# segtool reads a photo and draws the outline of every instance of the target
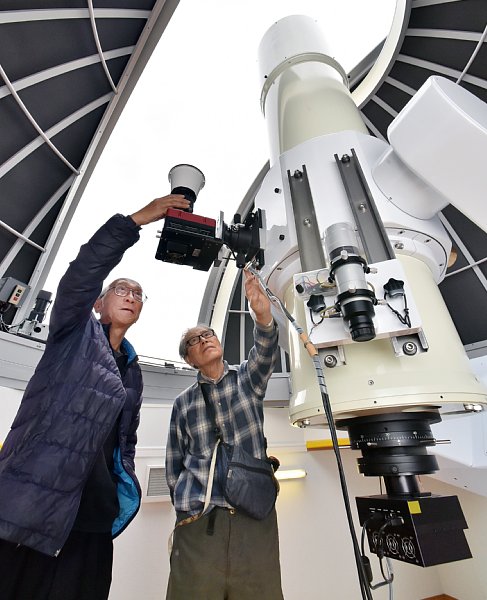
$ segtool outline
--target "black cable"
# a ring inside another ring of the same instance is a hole
[[[324,320],[324,314],[322,314],[320,321],[316,322],[314,320],[313,315],[313,311],[310,307],[309,312],[310,310],[310,319],[313,325],[313,329],[317,326],[321,324]]]
[[[361,593],[363,600],[372,600],[370,586],[362,559],[358,542],[354,527],[353,520],[348,491],[343,465],[341,458],[336,429],[333,417],[332,410],[326,386],[324,374],[318,354],[310,355],[312,359],[315,367],[323,405],[329,428],[336,459],[345,509],[354,551],[355,560]],[[280,299],[266,286],[260,275],[251,265],[247,265],[247,269],[259,279],[261,285],[271,301],[275,303],[285,315],[296,330],[301,339],[307,338],[304,331],[297,323],[295,319],[287,310]],[[307,350],[307,346],[312,344],[307,339],[304,343]]]
[[[0,331],[2,331],[8,333],[9,331],[9,325],[5,322],[4,317],[5,314],[9,311],[12,306],[10,303],[4,302],[5,303],[0,303]]]
[[[382,576],[384,580],[381,584],[382,585],[388,584],[392,583],[393,579],[393,576],[389,577],[384,573],[383,562],[383,557],[380,557],[379,562],[380,569]]]
[[[353,522],[353,518],[350,503],[348,489],[339,447],[337,434],[329,398],[326,387],[324,375],[318,355],[312,357],[317,375],[323,405],[327,419],[337,464],[346,514],[353,545],[356,565],[361,589],[362,597],[368,600],[372,600],[372,597],[367,576],[359,548]]]
[[[385,575],[383,561],[385,555],[384,542],[384,533],[386,528],[390,526],[396,526],[403,525],[404,521],[402,517],[390,517],[382,524],[378,531],[377,546],[377,554],[379,561],[379,565],[383,581],[374,585],[370,585],[371,589],[374,590],[385,585],[391,586],[394,579],[394,575],[391,571],[389,575]]]
[[[409,309],[407,303],[407,298],[405,292],[402,296],[404,300],[404,307],[403,311],[405,316],[402,315],[390,305],[387,301],[387,296],[389,296],[386,290],[384,294],[384,299],[385,303],[402,324],[403,324],[410,328],[411,326],[411,322],[409,313]]]
[[[362,529],[361,540],[361,544],[360,546],[362,555],[365,555],[365,537],[366,529],[367,525],[374,521],[381,520],[383,520],[383,515],[379,513],[373,513],[370,517],[365,520]]]

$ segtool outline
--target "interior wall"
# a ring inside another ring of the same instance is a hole
[[[487,499],[483,496],[464,490],[429,477],[425,477],[422,482],[431,492],[444,495],[455,495],[459,498],[469,529],[465,531],[466,536],[473,558],[444,565],[437,566],[443,592],[461,600],[485,600],[487,596],[487,571],[485,566],[487,559],[487,546],[485,542],[487,538]]]
[[[282,482],[277,505],[279,523],[283,588],[285,600],[319,600],[323,598],[360,598],[356,580],[356,572],[333,451],[306,452],[303,431],[289,426],[286,409],[268,408],[266,412],[266,433],[269,444],[269,451],[280,458],[282,467],[304,467],[307,472],[306,479]],[[487,596],[487,574],[484,567],[487,557],[485,542],[487,535],[487,499],[429,478],[423,478],[423,485],[435,493],[458,495],[470,528],[466,533],[474,559],[424,569],[393,561],[395,575],[394,600],[417,600],[444,593],[462,600],[485,600]],[[144,502],[138,515],[131,525],[115,542],[113,579],[110,600],[159,600],[164,597],[169,569],[167,540],[174,523],[174,512],[170,502]],[[146,466],[163,464],[164,448],[171,409],[169,405],[143,405],[136,462],[139,479],[144,486]],[[341,450],[354,514],[353,496],[379,493],[377,479],[359,476],[356,467],[357,452]],[[5,438],[21,398],[21,392],[0,387],[0,441]],[[374,600],[385,600],[389,597],[387,587],[373,592]],[[380,579],[375,556],[370,554],[375,582]],[[316,439],[326,437],[326,431],[314,430]],[[356,522],[356,532],[361,533]]]

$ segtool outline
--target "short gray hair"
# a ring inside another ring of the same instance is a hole
[[[180,340],[179,347],[179,354],[182,359],[185,360],[187,355],[187,341],[196,334],[197,331],[203,332],[211,329],[212,328],[205,324],[199,324],[199,325],[186,329],[183,333]]]

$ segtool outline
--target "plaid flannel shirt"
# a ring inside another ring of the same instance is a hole
[[[209,400],[214,406],[216,423],[221,428],[224,442],[241,446],[256,458],[265,458],[266,444],[263,429],[263,403],[268,381],[275,367],[278,354],[278,328],[274,323],[268,327],[254,326],[254,343],[247,360],[240,365],[230,366],[224,360],[224,372],[221,378],[215,382],[198,373],[197,381],[176,398],[172,412],[166,450],[166,476],[175,510],[194,514],[200,512],[203,508],[211,460],[216,441],[201,389],[200,383],[209,383]],[[211,506],[229,507],[215,476],[212,491]]]

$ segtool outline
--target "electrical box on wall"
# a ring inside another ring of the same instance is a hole
[[[11,277],[0,278],[0,306],[11,305],[17,308],[21,306],[26,296],[26,292],[31,288],[26,284]]]

